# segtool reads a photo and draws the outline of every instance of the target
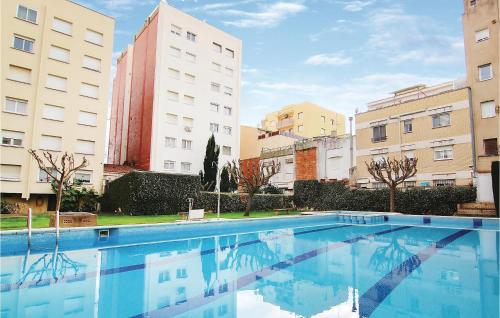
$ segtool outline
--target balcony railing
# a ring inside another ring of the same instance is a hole
[[[289,119],[283,119],[279,121],[278,120],[277,127],[279,129],[281,129],[285,127],[292,126],[293,126],[294,122],[293,119],[287,118]]]
[[[385,141],[387,140],[387,136],[382,136],[378,137],[374,137],[371,139],[372,143],[375,143]]]

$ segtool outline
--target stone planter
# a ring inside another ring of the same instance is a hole
[[[97,226],[97,215],[92,213],[84,212],[61,212],[59,218],[59,224],[61,228],[70,227],[80,227],[93,226]],[[56,221],[56,214],[54,213],[50,215],[50,227],[55,227]]]

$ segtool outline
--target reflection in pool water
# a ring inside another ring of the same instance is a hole
[[[418,254],[458,230],[414,227],[397,228],[386,225],[371,226],[325,226],[310,228],[293,228],[165,242],[75,250],[34,252],[28,251],[23,255],[1,256],[1,317],[259,317],[360,317],[364,312],[370,312],[373,317],[498,317],[499,294],[498,255],[499,233],[495,231],[470,231],[441,247],[427,259],[421,260]],[[381,282],[390,271],[404,273],[404,279],[371,309],[367,311],[360,299],[367,297],[366,292]]]

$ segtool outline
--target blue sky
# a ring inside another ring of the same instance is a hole
[[[389,92],[408,86],[421,83],[432,84],[465,76],[465,71],[461,21],[462,1],[452,0],[435,0],[428,2],[417,0],[400,1],[382,0],[311,0],[283,1],[237,0],[222,1],[170,0],[170,4],[243,40],[242,69],[241,124],[257,125],[266,112],[278,109],[282,106],[307,100],[347,115],[352,115],[357,107],[361,111],[366,109],[366,102],[389,96]],[[77,1],[116,18],[114,49],[114,57],[131,42],[135,33],[158,2],[146,0],[77,0]]]

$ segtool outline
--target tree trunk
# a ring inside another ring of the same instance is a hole
[[[58,190],[56,196],[56,211],[60,211],[61,201],[62,197],[63,183],[63,178],[60,179],[62,180],[57,181],[58,185]]]
[[[246,212],[245,210],[244,216],[249,216],[250,214],[251,209],[252,205],[253,198],[254,194],[253,193],[249,193],[248,195],[248,199],[246,207]]]
[[[395,186],[391,186],[389,187],[390,195],[390,212],[395,212],[395,196],[396,188]]]

